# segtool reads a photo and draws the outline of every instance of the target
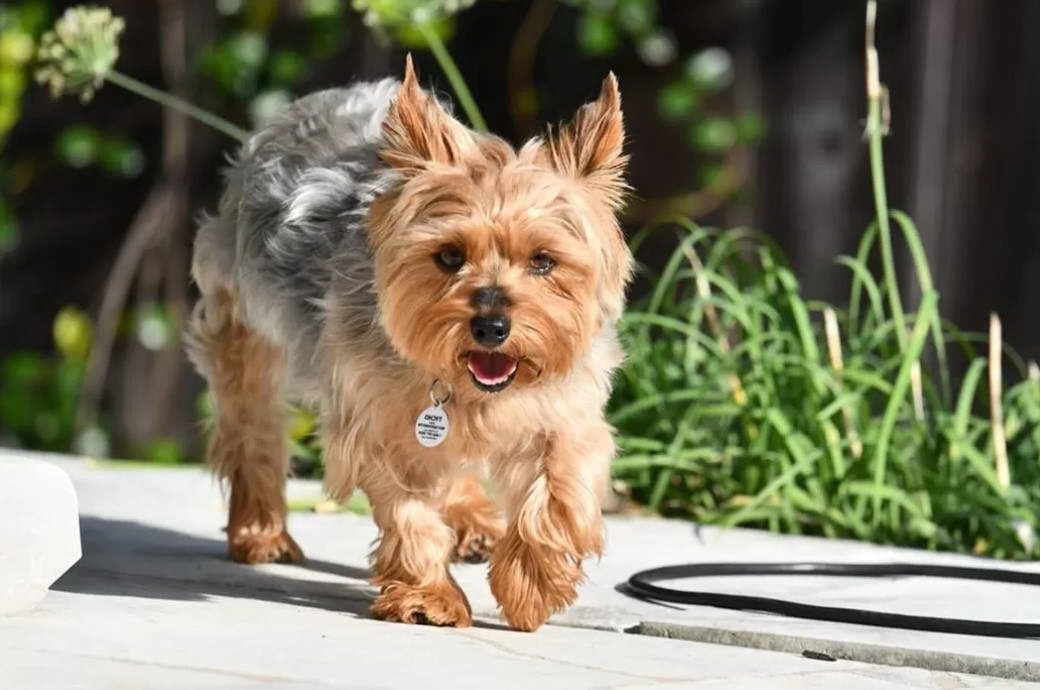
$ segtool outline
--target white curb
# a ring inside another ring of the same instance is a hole
[[[44,597],[49,586],[82,557],[77,499],[71,480],[63,470],[51,464],[15,451],[0,450],[0,615],[24,613],[36,607]]]

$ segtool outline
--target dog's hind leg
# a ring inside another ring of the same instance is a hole
[[[208,461],[218,476],[230,484],[230,504],[227,537],[230,556],[236,561],[250,563],[303,561],[303,554],[286,529],[285,481],[288,467],[288,451],[285,430],[285,412],[281,389],[285,366],[285,352],[242,323],[237,317],[233,296],[222,289],[215,294],[205,295],[193,314],[188,353],[208,382],[215,405],[215,423],[208,449]]]

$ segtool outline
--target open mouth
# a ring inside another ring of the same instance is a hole
[[[487,392],[498,392],[509,386],[515,376],[518,365],[517,360],[500,352],[478,351],[470,351],[467,355],[467,367],[474,383],[478,389]]]

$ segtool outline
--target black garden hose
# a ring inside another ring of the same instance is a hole
[[[1040,574],[1005,569],[960,567],[902,563],[857,564],[800,562],[796,563],[711,563],[668,566],[645,570],[632,575],[628,581],[629,591],[638,597],[657,601],[767,612],[798,618],[924,631],[1012,638],[1040,637],[1040,624],[1012,622],[984,621],[899,614],[860,609],[814,605],[766,597],[674,589],[652,584],[658,581],[709,576],[804,575],[874,577],[893,576],[924,576],[1034,585],[1040,586]]]

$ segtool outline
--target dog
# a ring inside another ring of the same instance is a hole
[[[187,336],[190,357],[209,385],[216,406],[207,459],[230,490],[227,535],[230,557],[243,563],[300,562],[303,553],[287,531],[284,482],[288,469],[285,400],[299,401],[320,411],[327,491],[342,500],[360,487],[370,499],[380,535],[371,557],[377,596],[370,610],[376,619],[447,626],[468,626],[472,609],[447,567],[452,560],[490,560],[489,582],[505,619],[517,630],[532,631],[575,601],[584,559],[603,551],[602,499],[616,447],[603,411],[623,355],[616,331],[633,262],[617,218],[626,194],[624,128],[617,80],[608,74],[598,99],[580,108],[573,120],[516,149],[498,137],[473,131],[454,118],[446,105],[420,87],[409,56],[402,82],[391,79],[309,94],[251,136],[229,168],[218,212],[202,221],[194,247],[193,276],[200,291]]]

